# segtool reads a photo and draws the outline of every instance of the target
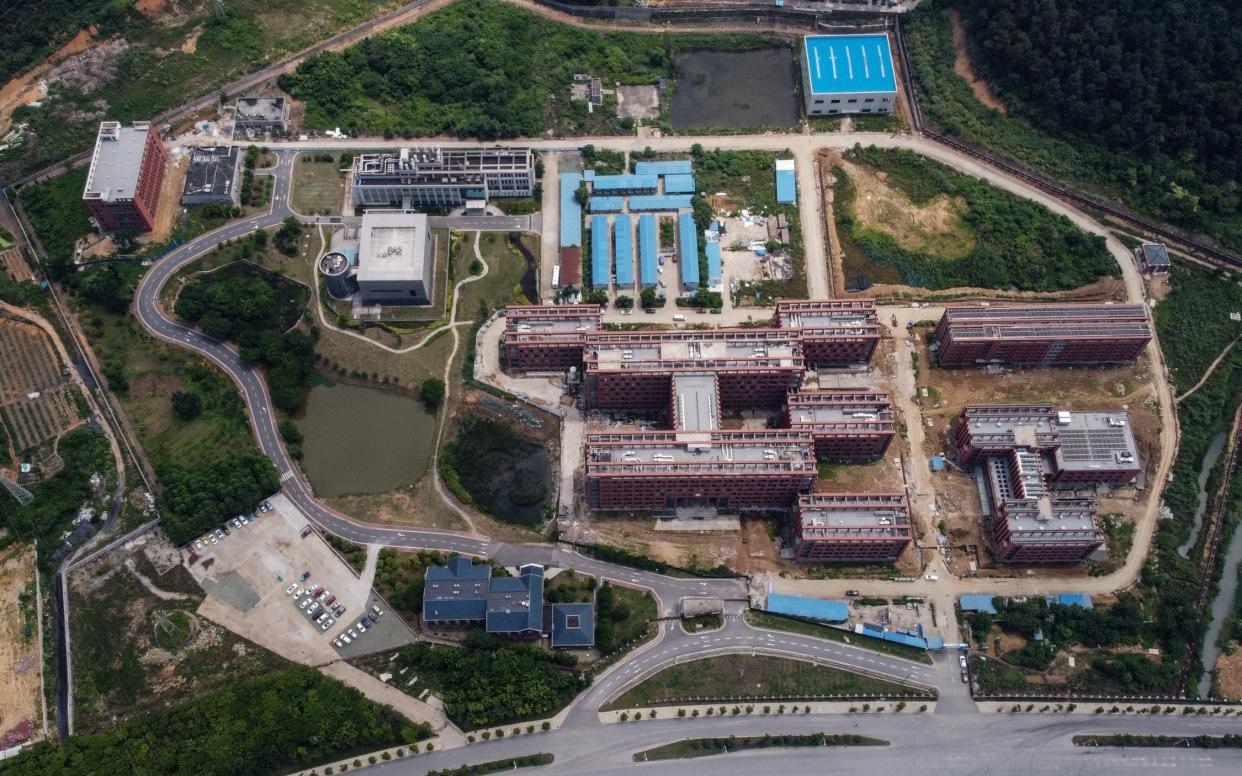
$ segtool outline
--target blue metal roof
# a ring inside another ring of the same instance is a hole
[[[867,35],[825,35],[807,36],[804,40],[804,55],[812,94],[869,93],[896,92],[896,87],[892,56],[886,34]]]
[[[697,228],[692,214],[686,213],[679,216],[679,257],[681,280],[684,287],[689,290],[696,289],[700,281],[698,255],[698,239]]]
[[[622,196],[591,196],[588,202],[588,210],[593,213],[606,212],[619,212],[624,209],[625,198]]]
[[[555,648],[560,647],[588,647],[594,644],[594,605],[590,603],[561,603],[551,605],[551,646]]]
[[[1084,594],[1062,594],[1045,596],[1048,604],[1059,604],[1065,606],[1075,606],[1086,609],[1093,609],[1093,603],[1090,595]]]
[[[543,568],[533,563],[522,567],[520,577],[502,577],[493,579],[487,599],[486,630],[490,633],[516,633],[530,631],[543,633]]]
[[[610,245],[608,217],[601,215],[596,215],[591,217],[591,252],[592,284],[593,288],[603,288],[608,286],[611,280],[610,263]]]
[[[712,288],[722,285],[722,256],[719,242],[710,241],[705,244],[705,250],[708,268],[707,275],[707,285]]]
[[[782,169],[778,167],[775,172],[776,196],[776,201],[781,204],[793,204],[796,200],[796,176],[793,169]],[[778,160],[778,163],[784,160]]]
[[[675,194],[694,193],[696,189],[696,185],[694,176],[689,174],[683,175],[680,174],[676,175],[668,175],[664,177],[664,190],[665,194]]]
[[[639,215],[638,229],[640,277],[640,284],[645,287],[656,286],[658,282],[658,233],[656,217],[650,214]]]
[[[577,173],[561,173],[560,178],[560,247],[582,247],[582,215],[581,208],[575,196],[578,188],[582,181],[582,176]]]
[[[928,644],[925,639],[912,635],[894,631],[887,631],[869,624],[863,624],[861,633],[864,635],[896,643],[903,644],[921,649],[927,649]]]
[[[996,610],[993,603],[993,596],[984,594],[966,594],[959,597],[959,606],[964,611],[981,611],[995,614]]]
[[[772,593],[767,596],[767,611],[797,617],[828,622],[842,622],[848,619],[848,606],[845,602]]]
[[[484,621],[492,567],[486,564],[474,564],[469,557],[459,557],[450,558],[446,566],[431,566],[426,570],[423,597],[423,618],[425,622]]]
[[[629,201],[629,208],[631,212],[648,211],[675,211],[692,207],[692,197],[688,194],[672,194],[670,195],[648,195],[630,196]]]
[[[639,175],[655,175],[660,176],[683,175],[691,174],[693,170],[691,160],[664,160],[662,161],[640,161],[635,163],[635,172]]]
[[[595,175],[592,184],[594,193],[623,192],[637,192],[648,191],[654,193],[658,187],[658,177],[653,175]]]
[[[615,250],[615,273],[617,287],[633,287],[634,281],[633,226],[631,217],[627,215],[618,215],[614,220]]]

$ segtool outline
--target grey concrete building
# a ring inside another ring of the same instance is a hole
[[[359,236],[357,281],[361,303],[399,306],[428,305],[433,302],[435,261],[433,240],[426,214],[399,212],[370,212],[363,215]]]
[[[271,131],[283,131],[286,127],[288,108],[285,97],[241,97],[236,101],[234,131],[258,134]]]
[[[211,147],[194,148],[190,155],[189,165],[181,199],[182,205],[195,205],[211,203],[226,205],[236,204],[235,178],[239,157],[238,146],[217,146]]]
[[[533,194],[536,178],[533,152],[527,148],[444,149],[438,148],[401,149],[398,153],[363,154],[355,158],[352,189],[354,202],[365,207],[441,207],[462,205],[468,200],[529,197]]]

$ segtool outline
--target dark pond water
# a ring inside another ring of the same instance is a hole
[[[674,62],[677,80],[673,95],[670,117],[672,125],[679,129],[725,127],[749,128],[795,126],[801,118],[796,96],[797,66],[792,51],[783,47],[743,52],[692,51],[675,55]]]

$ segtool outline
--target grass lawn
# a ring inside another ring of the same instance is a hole
[[[597,596],[596,631],[596,647],[605,657],[622,649],[631,649],[653,637],[657,630],[655,621],[658,616],[658,608],[654,599],[649,592],[613,585],[606,582],[600,586]]]
[[[501,232],[481,232],[479,236],[479,250],[489,269],[487,275],[480,280],[463,285],[458,307],[460,319],[476,315],[482,300],[491,309],[513,303],[524,304],[528,301],[522,292],[520,283],[527,267],[522,256],[508,245],[506,234]],[[474,233],[466,233],[458,244],[455,262],[455,282],[470,275],[469,269],[474,259]],[[532,235],[523,235],[523,242],[538,258],[539,240]]]
[[[672,666],[639,683],[605,706],[605,711],[673,703],[745,700],[805,700],[834,696],[872,696],[885,697],[915,695],[930,697],[927,693],[913,688],[803,661],[758,655],[725,655]]]
[[[593,576],[578,573],[567,569],[546,581],[544,588],[544,597],[546,602],[553,603],[584,603],[593,601],[596,584]]]
[[[849,643],[855,646],[926,664],[933,662],[926,652],[915,648],[847,632],[840,629],[753,609],[746,612],[745,616],[750,625],[760,628],[785,631],[838,642]]]
[[[302,214],[339,214],[344,199],[346,176],[339,172],[339,164],[336,160],[330,161],[319,161],[309,154],[300,154],[294,164],[294,175],[291,198],[293,208]]]
[[[850,734],[832,734],[817,733],[802,735],[771,735],[744,737],[686,739],[633,754],[634,762],[642,762],[675,759],[686,759],[775,747],[784,748],[838,746],[887,746],[889,741]]]

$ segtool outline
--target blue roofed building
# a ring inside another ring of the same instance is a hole
[[[588,202],[588,210],[592,213],[616,213],[624,210],[625,198],[621,196],[592,196]]]
[[[694,176],[689,174],[683,175],[668,175],[664,177],[664,194],[693,194],[696,189],[696,185]]]
[[[545,632],[550,635],[550,646],[554,648],[586,648],[594,645],[594,605],[590,603],[558,603],[545,607],[548,620],[545,624]]]
[[[483,623],[486,618],[489,586],[491,582],[491,567],[486,564],[473,564],[469,557],[453,557],[446,566],[430,566],[427,570],[424,584],[422,618],[424,623],[430,626],[459,627]]]
[[[610,247],[609,224],[607,216],[595,215],[591,219],[591,249],[592,287],[597,289],[608,287],[611,281],[610,262]]]
[[[577,173],[561,173],[560,180],[560,247],[582,247],[582,210],[576,198],[576,193],[582,181],[582,176]]]
[[[681,281],[684,291],[697,291],[700,281],[698,253],[698,240],[697,227],[692,214],[684,213],[679,216],[678,223],[678,251]]]
[[[775,164],[775,174],[776,200],[778,204],[792,204],[796,202],[796,177],[794,159],[776,159]]]
[[[543,567],[536,564],[529,564],[521,567],[519,577],[501,577],[492,579],[487,597],[486,626],[487,633],[519,635],[539,635],[543,633],[543,594],[544,572]]]
[[[1093,603],[1089,594],[1074,594],[1049,595],[1045,597],[1048,605],[1057,604],[1064,606],[1074,606],[1085,609],[1093,609]]]
[[[629,198],[629,211],[634,212],[676,211],[693,207],[691,194],[669,194],[667,195],[649,195],[633,196]]]
[[[807,115],[812,116],[847,114],[888,114],[892,111],[897,89],[892,55],[887,35],[879,33],[854,35],[811,35],[804,38],[802,57],[803,90]]]
[[[719,291],[723,290],[722,279],[722,255],[719,241],[710,240],[705,243],[705,252],[707,260],[707,285],[710,291]]]
[[[692,173],[692,162],[688,160],[662,160],[660,161],[640,161],[635,163],[635,173],[639,175],[654,175],[658,176],[687,175]]]
[[[641,287],[653,287],[657,285],[659,280],[658,261],[658,231],[656,217],[651,214],[642,214],[638,220],[639,266],[639,279]]]
[[[985,594],[966,594],[959,597],[959,606],[963,612],[971,612],[980,611],[995,614],[996,610],[993,601],[993,596]]]
[[[598,194],[618,195],[639,194],[655,194],[658,188],[658,177],[654,175],[595,175],[591,183],[593,193]]]
[[[615,276],[617,288],[633,288],[634,281],[633,223],[630,215],[618,215],[614,220],[615,240]]]
[[[845,622],[848,618],[848,606],[845,602],[781,594],[772,593],[767,596],[767,611],[788,616],[811,620],[827,622]]]

